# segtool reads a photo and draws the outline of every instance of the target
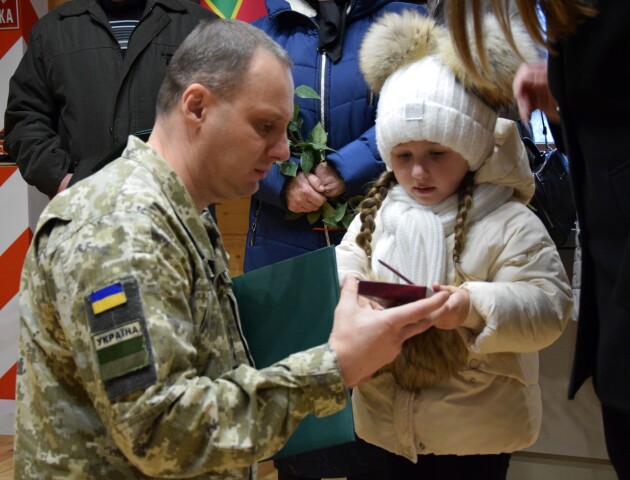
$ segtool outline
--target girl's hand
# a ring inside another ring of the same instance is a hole
[[[433,290],[436,292],[445,291],[449,293],[449,297],[445,304],[431,316],[431,323],[437,328],[447,330],[454,329],[462,325],[467,318],[470,306],[470,299],[468,291],[454,286],[441,285],[438,283],[433,283]]]

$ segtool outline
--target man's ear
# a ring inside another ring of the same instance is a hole
[[[182,102],[181,104],[184,116],[188,120],[193,123],[199,123],[203,121],[212,97],[211,92],[204,86],[198,83],[193,83],[187,87],[182,96]]]

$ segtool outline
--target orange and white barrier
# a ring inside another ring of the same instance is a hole
[[[20,274],[25,254],[28,248],[37,219],[47,201],[46,197],[24,182],[15,165],[0,165],[0,333],[0,406],[0,435],[13,434],[14,422],[16,364],[18,351],[18,294]],[[0,7],[0,132],[4,127],[4,115],[8,93],[9,81],[25,51],[29,33],[34,23],[48,11],[47,0],[1,0]],[[0,154],[4,153],[0,140]]]
[[[20,276],[23,263],[39,215],[48,201],[47,197],[25,183],[16,166],[0,166],[0,333],[0,405],[0,434],[13,434],[13,416],[15,397],[15,382],[18,353],[19,319],[19,301],[18,296]]]

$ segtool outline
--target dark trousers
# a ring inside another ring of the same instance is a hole
[[[275,460],[274,465],[278,472],[278,480],[306,480],[345,477],[349,480],[388,480],[385,457],[390,453],[358,438],[355,442],[345,444]]]
[[[619,480],[630,480],[630,415],[626,413],[602,405],[602,411],[606,443],[609,456],[615,470],[618,476]]]
[[[358,475],[354,475],[346,476],[347,480],[389,480],[388,474],[386,470],[380,470]],[[310,478],[297,476],[287,473],[278,472],[278,480],[313,480]]]
[[[415,464],[401,456],[390,454],[387,459],[389,478],[398,480],[506,480],[511,454],[458,456],[454,455],[418,455],[418,463]]]

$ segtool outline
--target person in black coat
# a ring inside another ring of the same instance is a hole
[[[630,173],[630,65],[626,49],[630,42],[627,20],[630,16],[630,3],[626,0],[547,0],[545,12],[548,38],[542,38],[535,0],[519,6],[521,15],[533,37],[551,48],[547,64],[525,65],[515,79],[514,88],[522,118],[528,118],[533,109],[539,108],[562,126],[562,139],[569,157],[580,230],[579,240],[582,248],[582,269],[577,342],[568,395],[572,399],[587,378],[592,377],[602,410],[607,448],[612,463],[620,479],[630,479],[630,383],[627,378],[630,367],[630,200],[629,195]],[[463,57],[468,57],[462,28],[470,6],[479,12],[482,7],[480,0],[447,0],[446,15]],[[507,18],[509,13],[499,7],[494,12]],[[562,16],[552,14],[557,6]]]
[[[101,161],[113,150],[126,144],[129,135],[148,130],[154,124],[157,93],[169,63],[178,46],[201,20],[218,18],[215,14],[192,1],[184,0],[71,0],[42,17],[34,26],[29,37],[28,49],[10,80],[5,118],[5,133],[4,148],[12,160],[16,162],[25,181],[50,197],[94,173]]]

